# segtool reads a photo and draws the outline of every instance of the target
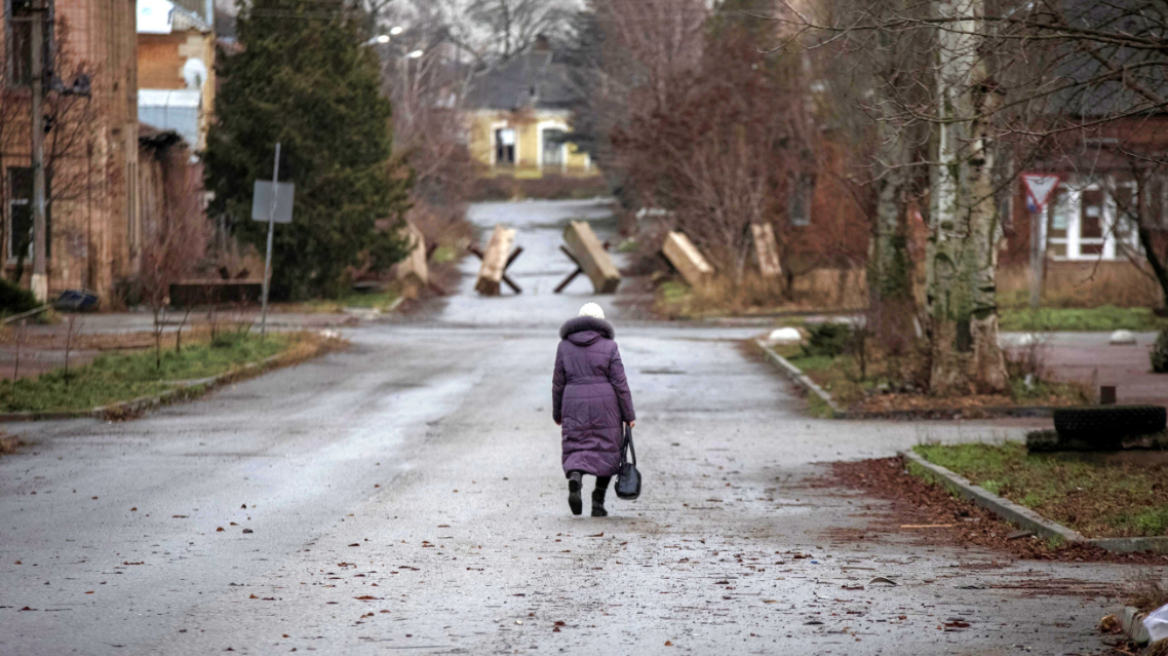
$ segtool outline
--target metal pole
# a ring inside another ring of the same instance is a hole
[[[280,145],[279,141],[276,145],[274,168],[271,191],[272,197],[270,205],[266,252],[265,271],[263,285],[261,332],[261,336],[266,336],[266,320],[271,274],[271,264],[275,213],[277,201]]]
[[[1046,254],[1046,208],[1045,206],[1030,214],[1031,227],[1030,238],[1031,243],[1030,256],[1029,304],[1032,310],[1040,309]],[[1048,203],[1054,201],[1053,193],[1048,198]]]
[[[33,271],[30,283],[31,291],[39,302],[48,301],[47,257],[46,190],[44,164],[44,143],[43,86],[44,78],[43,7],[41,2],[35,2],[31,14],[31,120],[32,164],[34,177],[33,202]]]

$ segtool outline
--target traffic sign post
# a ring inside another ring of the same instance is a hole
[[[281,186],[278,180],[279,168],[279,159],[281,144],[276,143],[273,177],[271,181],[256,180],[253,192],[252,215],[253,220],[268,221],[265,267],[262,289],[261,337],[266,335],[266,317],[269,296],[274,228],[275,223],[290,223],[292,219],[292,209],[294,193],[294,183],[287,183]]]
[[[1023,173],[1022,178],[1026,186],[1028,197],[1033,204],[1035,213],[1042,211],[1061,180],[1060,176],[1053,174]]]
[[[1032,309],[1039,309],[1041,302],[1042,284],[1046,253],[1046,235],[1043,211],[1062,179],[1057,174],[1023,173],[1021,177],[1025,185],[1028,199],[1028,208],[1032,212],[1030,239],[1030,277],[1029,304]]]

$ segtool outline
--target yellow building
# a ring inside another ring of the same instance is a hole
[[[554,61],[553,53],[544,46],[534,48],[474,77],[467,98],[465,114],[469,147],[473,158],[484,165],[489,175],[512,175],[523,178],[537,178],[547,174],[586,176],[599,174],[587,154],[565,139],[571,134],[572,106],[577,99],[568,80],[566,66]]]

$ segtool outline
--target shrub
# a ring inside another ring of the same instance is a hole
[[[835,357],[843,354],[852,343],[852,329],[848,324],[832,323],[813,324],[807,327],[809,334],[807,345],[803,347],[805,352],[808,356],[822,356]]]
[[[14,283],[4,279],[0,279],[0,315],[14,315],[34,309],[41,305],[30,291],[21,288]]]
[[[1164,328],[1160,332],[1155,344],[1150,353],[1150,358],[1153,371],[1157,373],[1168,373],[1168,328]]]

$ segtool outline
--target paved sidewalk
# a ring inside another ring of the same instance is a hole
[[[1149,351],[1156,340],[1157,332],[1136,333],[1137,345],[1109,345],[1110,333],[1069,333],[1065,332],[1039,336],[1047,341],[1046,365],[1056,379],[1083,383],[1097,386],[1112,385],[1117,387],[1118,402],[1122,404],[1145,404],[1168,405],[1168,374],[1157,374],[1150,372]],[[1026,333],[1005,333],[1001,342],[1008,348],[1016,348]]]

